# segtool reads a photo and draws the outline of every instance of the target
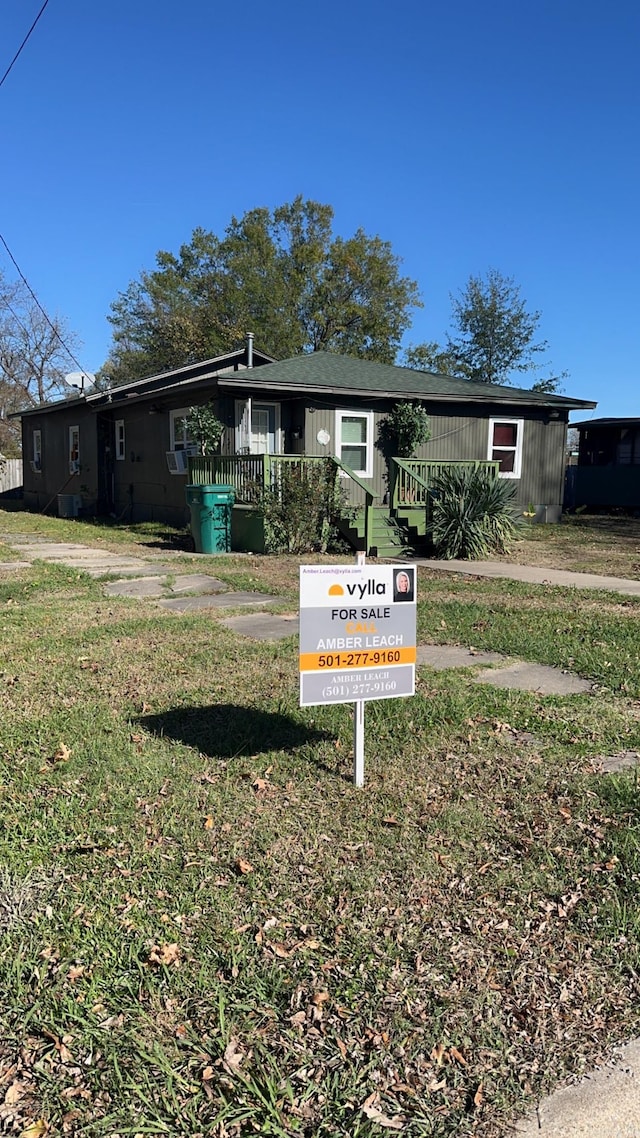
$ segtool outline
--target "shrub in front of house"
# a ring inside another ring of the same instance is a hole
[[[293,463],[279,463],[271,485],[263,490],[261,505],[264,516],[265,541],[266,551],[272,553],[281,552],[296,553],[339,551],[345,547],[339,531],[340,520],[349,521],[354,511],[347,506],[345,494],[339,482],[336,466],[331,460],[310,463],[303,460]]]
[[[444,559],[462,559],[475,560],[507,552],[519,521],[515,501],[515,487],[512,482],[497,477],[493,471],[480,467],[449,467],[434,477],[432,485],[431,537],[437,556]]]

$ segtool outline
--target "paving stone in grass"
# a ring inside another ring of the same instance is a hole
[[[429,666],[437,670],[442,670],[450,668],[473,667],[481,664],[498,663],[508,663],[508,658],[497,653],[482,651],[474,651],[459,646],[441,645],[420,645],[417,649],[417,663]]]
[[[545,695],[567,695],[591,692],[592,683],[577,676],[552,667],[516,661],[507,666],[494,669],[486,669],[474,676],[475,682],[508,689],[536,692]]]
[[[191,612],[203,610],[209,608],[219,608],[223,607],[232,608],[253,605],[260,605],[278,601],[278,597],[261,593],[245,592],[229,592],[221,594],[176,597],[162,599],[157,603],[162,607],[177,612]]]
[[[475,682],[504,688],[562,695],[588,692],[592,690],[592,683],[553,667],[512,660],[497,653],[471,650],[456,646],[434,645],[424,645],[417,648],[417,663],[439,669],[470,667],[491,663],[499,666],[485,669],[473,676]]]
[[[168,584],[168,576],[153,576],[116,581],[105,585],[105,594],[109,596],[120,596],[146,598],[162,597],[168,593],[216,594],[227,591],[228,586],[224,583],[211,576],[200,574],[182,575],[176,578],[173,584]]]
[[[590,760],[594,770],[597,773],[615,773],[626,770],[633,769],[640,764],[640,752],[631,750],[622,752],[608,756],[598,756]]]
[[[256,613],[229,617],[221,621],[223,625],[241,635],[262,641],[273,642],[298,634],[299,628],[298,614],[286,614],[282,615],[267,613]]]

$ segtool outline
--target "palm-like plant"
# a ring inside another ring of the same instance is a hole
[[[518,519],[515,503],[515,488],[512,483],[498,478],[492,469],[477,467],[447,467],[432,480],[432,539],[437,555],[444,559],[480,559],[494,553],[507,553],[509,543],[514,536]]]

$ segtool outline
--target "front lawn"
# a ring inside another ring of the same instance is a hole
[[[41,563],[29,569],[0,571],[0,845],[0,1131],[40,1135],[371,1136],[395,1129],[409,1136],[504,1136],[507,1124],[558,1078],[586,1067],[611,1043],[638,1033],[640,814],[635,776],[593,774],[594,756],[640,748],[639,602],[625,597],[426,574],[419,579],[420,640],[491,648],[576,669],[598,685],[593,695],[549,697],[476,685],[469,672],[420,670],[415,698],[367,705],[366,786],[358,792],[350,783],[352,720],[349,706],[298,709],[296,640],[259,644],[226,631],[215,612],[181,617],[144,600],[105,599],[100,584],[81,573]],[[239,587],[279,591],[287,608],[296,606],[297,561],[243,557],[193,559],[177,551],[176,562],[206,567]],[[68,538],[65,521],[46,520],[50,535]],[[96,541],[85,527],[75,540]]]

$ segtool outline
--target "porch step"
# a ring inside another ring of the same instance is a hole
[[[395,516],[386,508],[375,508],[371,519],[370,548],[366,551],[370,556],[395,557],[423,552],[426,542],[426,521],[423,510],[411,510],[401,516]],[[343,534],[355,549],[364,550],[365,525],[364,510],[352,522],[341,527]]]

